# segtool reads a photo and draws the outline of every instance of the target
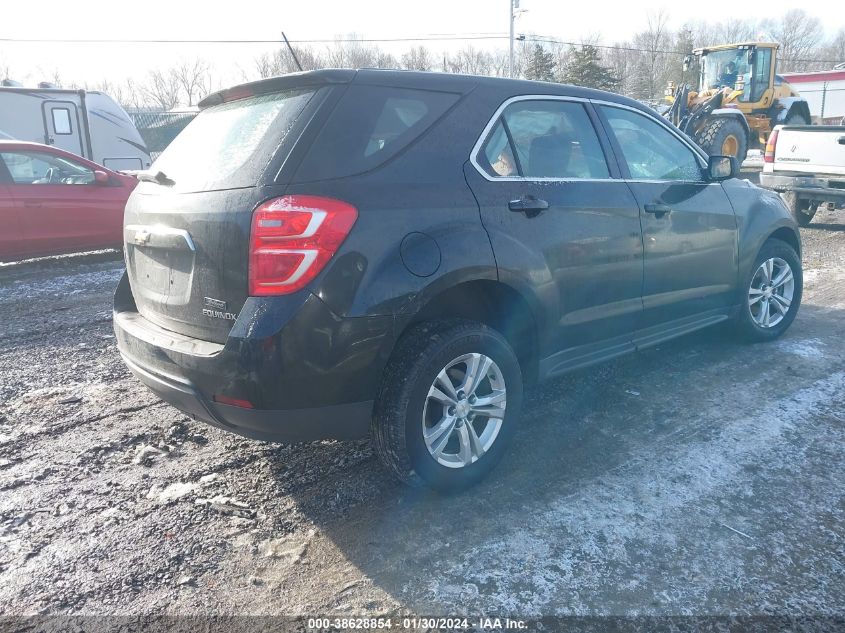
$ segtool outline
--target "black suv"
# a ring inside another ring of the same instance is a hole
[[[524,381],[542,379],[646,347],[730,318],[753,340],[778,337],[794,319],[802,292],[799,233],[780,198],[739,179],[733,158],[707,156],[681,133],[643,105],[619,95],[557,84],[441,74],[367,70],[324,70],[269,79],[224,90],[203,100],[200,113],[147,172],[126,206],[124,237],[127,270],[115,294],[114,321],[119,349],[129,368],[156,394],[193,417],[252,438],[287,442],[371,436],[378,455],[398,477],[452,490],[476,482],[497,463],[518,423]]]

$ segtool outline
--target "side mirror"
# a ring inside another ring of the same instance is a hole
[[[94,170],[94,183],[101,185],[106,185],[110,183],[110,176],[106,172],[99,170]]]
[[[736,157],[732,156],[720,156],[716,155],[709,157],[708,164],[708,178],[712,181],[721,181],[736,177],[740,172],[740,166]]]
[[[692,57],[691,55],[687,55],[684,57],[682,69],[683,67],[683,72],[687,72],[689,69],[692,63]]]

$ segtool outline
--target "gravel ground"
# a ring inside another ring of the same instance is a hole
[[[130,376],[118,358],[110,323],[111,294],[123,267],[114,255],[60,258],[0,267],[0,583],[0,614],[316,614],[382,613],[615,614],[845,614],[845,257],[845,214],[823,214],[804,232],[805,302],[791,330],[778,343],[741,345],[722,326],[543,385],[527,394],[524,423],[508,456],[490,479],[467,493],[448,498],[391,483],[364,442],[281,446],[242,439],[190,420],[153,396]]]

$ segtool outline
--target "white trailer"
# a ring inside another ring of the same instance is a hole
[[[51,88],[0,87],[0,139],[30,141],[51,145],[84,157],[113,170],[145,170],[152,164],[149,153],[135,126],[124,110],[108,95],[99,91],[70,90]]]

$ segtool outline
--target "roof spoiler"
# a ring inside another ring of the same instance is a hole
[[[349,69],[326,69],[324,70],[308,71],[288,74],[239,85],[216,92],[209,95],[199,102],[198,107],[202,110],[215,105],[244,98],[255,95],[277,92],[288,89],[335,84],[349,83],[354,77],[357,71]]]

